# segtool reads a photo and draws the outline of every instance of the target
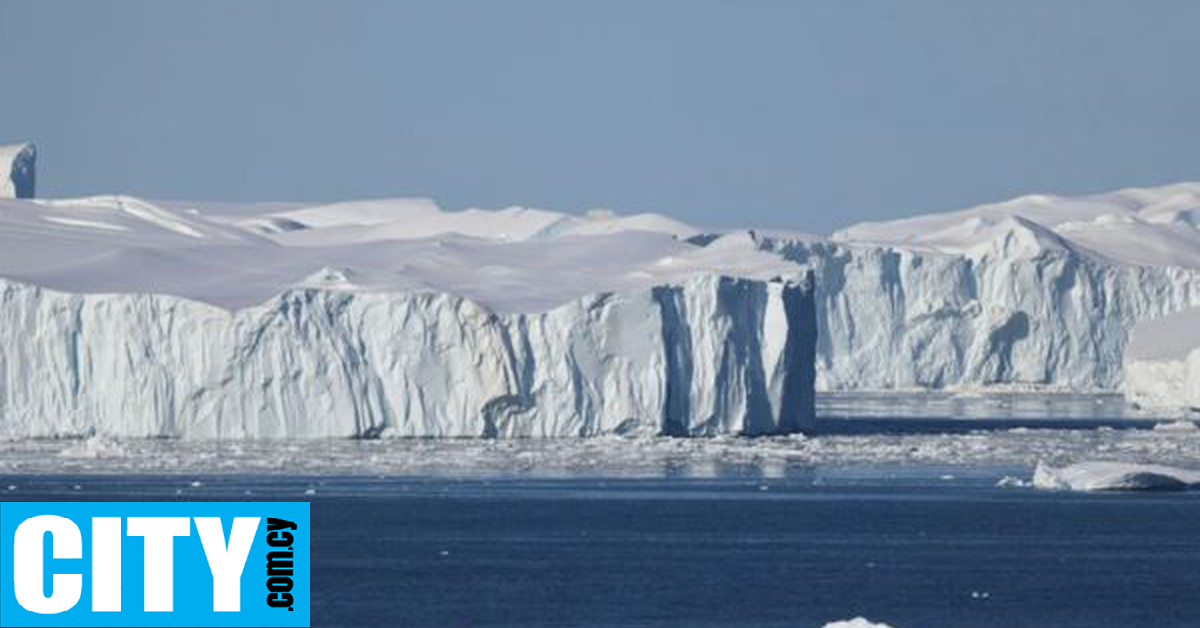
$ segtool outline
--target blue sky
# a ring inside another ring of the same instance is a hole
[[[857,221],[953,208],[1033,192],[1079,193],[1200,178],[1199,3],[1080,1],[769,2],[505,0],[402,2],[223,1],[211,2],[0,0],[0,141],[35,140],[39,146],[39,194],[51,196],[122,192],[154,198],[206,200],[326,200],[405,195],[433,196],[446,207],[526,205],[573,211],[594,207],[657,211],[705,226],[763,226],[821,233]]]

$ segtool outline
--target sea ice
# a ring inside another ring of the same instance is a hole
[[[1033,486],[1039,489],[1089,491],[1124,490],[1132,491],[1183,490],[1200,485],[1200,471],[1160,465],[1097,461],[1086,461],[1062,467],[1055,467],[1042,463],[1037,466],[1033,478]]]
[[[852,619],[836,621],[825,624],[824,628],[893,628],[886,624],[872,622],[862,617]]]

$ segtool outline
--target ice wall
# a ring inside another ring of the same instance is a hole
[[[1030,387],[1079,391],[1117,391],[1123,380],[1122,360],[1129,330],[1139,322],[1200,304],[1200,271],[1181,267],[1120,264],[1040,237],[1032,228],[1015,222],[965,253],[949,253],[912,247],[877,246],[800,237],[758,237],[760,247],[812,267],[817,277],[817,390],[878,390],[924,388]]]
[[[1127,399],[1142,407],[1175,412],[1200,411],[1200,309],[1191,309],[1158,319],[1145,322],[1134,328],[1125,357],[1125,372],[1124,391]]]
[[[36,156],[36,147],[32,144],[0,145],[0,198],[33,198],[35,194]]]
[[[183,298],[150,294],[71,294],[0,279],[0,436],[11,438],[100,434],[127,437],[229,438],[324,437],[560,437],[622,433],[687,435],[776,433],[800,431],[812,420],[816,315],[810,278],[763,281],[699,274],[682,282],[623,292],[591,294],[542,313],[497,314],[469,300],[444,293],[394,293],[293,289],[259,306],[232,311]]]

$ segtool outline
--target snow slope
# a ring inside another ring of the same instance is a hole
[[[143,437],[224,438],[427,436],[552,437],[618,433],[687,435],[795,432],[813,418],[815,308],[807,270],[759,250],[750,238],[730,236],[700,248],[666,233],[629,230],[622,225],[679,226],[668,219],[577,218],[530,210],[443,212],[429,201],[399,200],[320,206],[153,203],[119,196],[66,200],[0,201],[0,437],[98,435]]]
[[[1133,329],[1125,358],[1126,376],[1124,390],[1127,398],[1140,406],[1169,411],[1200,410],[1200,309],[1191,309],[1165,317],[1141,323]]]
[[[757,235],[760,248],[814,268],[818,287],[818,390],[1009,387],[1099,391],[1119,391],[1124,375],[1122,364],[1128,333],[1138,323],[1200,304],[1200,185],[1191,183],[1076,198],[1030,196],[956,212],[930,215],[883,223],[865,223],[837,232],[829,239],[783,234]]]
[[[32,198],[35,193],[35,180],[36,150],[33,144],[16,144],[14,145],[0,145],[0,199],[7,198]]]

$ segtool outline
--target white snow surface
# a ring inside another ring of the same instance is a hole
[[[1183,490],[1200,486],[1200,471],[1161,465],[1102,461],[1084,461],[1062,467],[1039,463],[1034,473],[1033,484],[1035,488],[1050,490],[1101,491],[1108,490]]]
[[[693,231],[673,221],[599,214],[578,217],[526,209],[442,211],[430,200],[400,199],[314,206],[153,203],[126,196],[99,196],[77,199],[0,202],[0,277],[73,293],[156,293],[201,301],[232,310],[256,305],[295,287],[327,288],[345,292],[448,292],[471,300],[491,311],[505,313],[545,312],[588,294],[646,289],[708,274],[759,280],[802,276],[804,271],[776,256],[756,251],[752,240],[732,235],[709,247],[698,247],[680,239]]]
[[[959,254],[981,255],[1000,244],[1020,252],[1036,255],[1047,249],[1072,251],[1080,255],[1098,256],[1130,265],[1200,267],[1200,183],[1181,183],[1154,188],[1130,188],[1108,193],[1077,197],[1029,195],[999,203],[987,204],[960,211],[931,214],[888,222],[861,223],[836,232],[832,239],[845,242],[869,243]]]
[[[1200,410],[1200,308],[1194,308],[1168,316],[1144,322],[1134,327],[1125,357],[1125,377],[1124,391],[1128,399],[1143,407],[1178,413]]]
[[[1200,305],[1200,184],[1190,183],[1074,198],[1037,195],[960,211],[849,227],[827,239],[781,234],[758,235],[759,246],[815,268],[818,290],[818,390],[972,389],[995,386],[1018,390],[1118,391],[1125,377],[1122,363],[1129,331],[1138,323]]]
[[[31,144],[14,144],[12,145],[0,145],[0,199],[9,198],[32,198],[35,192],[36,158],[36,148]]]
[[[808,270],[758,249],[753,239],[734,234],[702,247],[678,239],[691,232],[668,219],[593,213],[581,218],[534,210],[444,212],[428,201],[406,199],[316,206],[155,203],[121,195],[64,200],[0,201],[0,435],[11,437],[90,435],[197,438],[292,438],[340,436],[587,436],[609,433],[662,434],[774,433],[795,431],[812,418],[815,315]]]

